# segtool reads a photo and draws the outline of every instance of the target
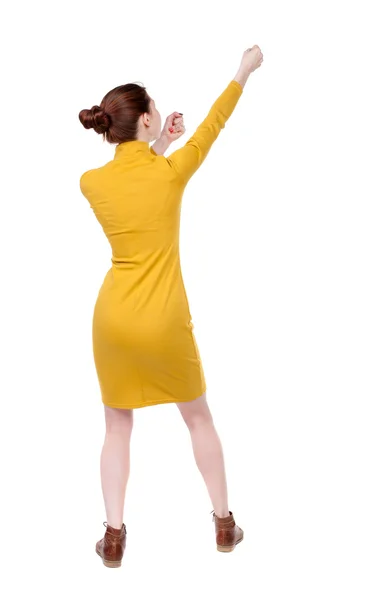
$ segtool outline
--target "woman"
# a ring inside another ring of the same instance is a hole
[[[133,423],[133,409],[162,403],[176,403],[189,430],[195,459],[206,484],[213,507],[217,550],[229,552],[243,539],[243,531],[235,522],[233,514],[228,508],[228,497],[223,452],[206,399],[206,383],[180,267],[179,236],[181,200],[186,184],[201,165],[239,100],[249,75],[262,64],[263,56],[257,45],[244,51],[238,72],[212,106],[207,116],[184,146],[165,157],[164,153],[172,142],[185,132],[182,113],[174,112],[167,119],[161,132],[161,117],[144,87],[133,83],[120,86],[107,93],[100,105],[79,113],[79,119],[86,129],[92,128],[111,144],[116,144],[114,158],[101,167],[87,171],[80,177],[80,187],[109,241],[112,249],[111,267],[104,279],[94,307],[92,336],[94,359],[105,413],[106,433],[101,455],[101,480],[107,518],[104,538],[96,543],[96,550],[107,567],[120,567],[126,544],[126,529],[123,519],[124,500],[130,465],[129,449]]]

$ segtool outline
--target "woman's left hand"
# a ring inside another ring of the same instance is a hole
[[[185,132],[185,130],[182,113],[174,112],[166,118],[165,123],[163,129],[161,133],[161,138],[166,139],[169,144],[175,141],[181,137]]]

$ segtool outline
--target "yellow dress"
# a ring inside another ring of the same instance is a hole
[[[138,140],[121,143],[115,147],[115,157],[103,166],[84,172],[80,178],[80,187],[109,241],[112,253],[111,266],[103,281],[94,306],[92,327],[93,356],[103,404],[112,407],[130,409],[159,404],[194,400],[205,392],[206,384],[201,358],[193,331],[193,324],[180,266],[179,237],[181,202],[186,184],[202,163],[235,107],[243,91],[242,86],[233,79],[214,103],[207,116],[186,144],[168,156],[157,155],[147,142]]]

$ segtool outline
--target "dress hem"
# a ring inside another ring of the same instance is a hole
[[[182,402],[191,402],[195,400],[201,396],[208,390],[206,386],[199,396],[194,397],[196,398],[188,399],[164,398],[162,399],[150,401],[137,405],[122,405],[112,404],[102,401],[103,404],[111,408],[130,409],[144,408],[144,407],[162,404],[166,404]]]

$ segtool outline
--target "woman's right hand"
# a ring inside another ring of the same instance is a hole
[[[258,45],[253,45],[252,47],[247,49],[243,54],[242,60],[241,62],[240,69],[250,73],[254,72],[257,68],[261,66],[263,59],[263,55]]]

